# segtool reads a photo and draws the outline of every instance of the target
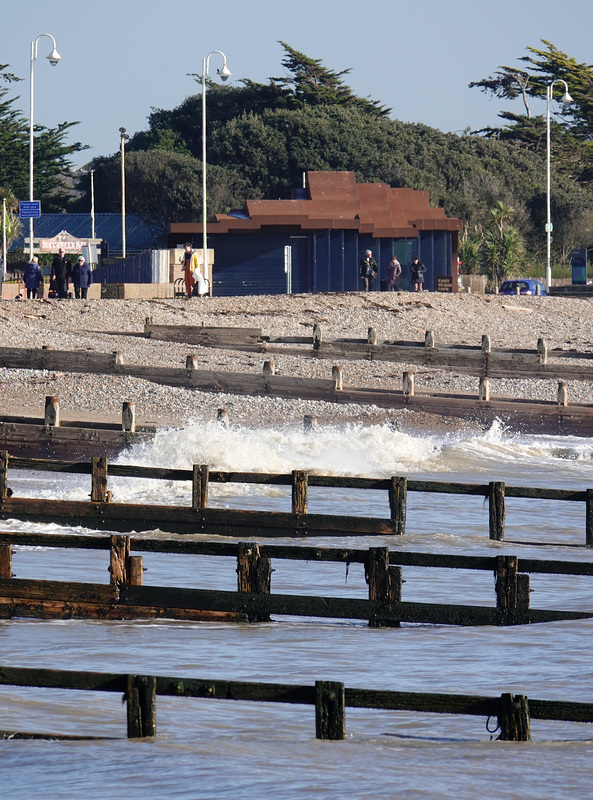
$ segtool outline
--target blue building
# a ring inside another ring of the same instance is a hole
[[[290,293],[357,291],[362,289],[357,266],[366,249],[371,250],[380,268],[380,280],[385,281],[387,264],[394,254],[403,267],[401,289],[409,288],[409,265],[415,255],[426,265],[425,288],[432,291],[447,285],[456,291],[458,234],[462,226],[461,220],[446,217],[443,209],[430,207],[428,191],[394,188],[383,183],[357,184],[354,172],[308,172],[306,189],[295,189],[291,200],[248,200],[243,210],[216,216],[216,222],[208,224],[208,247],[214,249],[213,294],[219,296]],[[169,226],[168,243],[169,248],[181,247],[185,241],[191,241],[197,250],[201,247],[202,225],[193,223],[174,223]]]

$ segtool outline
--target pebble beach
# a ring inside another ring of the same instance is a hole
[[[366,340],[368,328],[374,327],[380,340],[423,342],[426,329],[434,331],[436,343],[480,345],[482,334],[490,335],[493,348],[535,348],[539,336],[546,339],[550,348],[593,352],[593,301],[587,298],[541,297],[500,297],[495,295],[373,292],[365,293],[139,300],[8,300],[0,302],[0,347],[42,348],[73,351],[122,352],[124,363],[185,368],[187,354],[196,355],[198,369],[261,373],[266,354],[143,339],[145,318],[151,317],[155,324],[259,328],[268,336],[308,336],[317,322],[325,339],[350,337]],[[436,423],[407,410],[389,411],[373,406],[215,394],[161,385],[129,377],[11,369],[0,369],[1,415],[22,414],[42,417],[46,395],[58,395],[62,414],[73,419],[118,418],[123,401],[135,402],[139,420],[159,425],[184,425],[194,420],[213,420],[219,408],[227,408],[232,423],[254,426],[302,423],[303,415],[314,415],[321,424],[396,422],[413,427]],[[401,389],[403,370],[414,369],[417,388],[454,393],[477,393],[478,378],[452,372],[393,362],[343,361],[344,387]],[[490,380],[491,396],[554,401],[557,387],[555,380],[518,379]],[[332,362],[289,352],[296,346],[286,345],[273,356],[278,374],[330,379]],[[569,387],[570,402],[593,403],[593,385],[574,382]],[[438,425],[458,427],[465,423],[457,419],[441,418]]]

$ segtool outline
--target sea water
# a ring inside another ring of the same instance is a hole
[[[346,708],[346,741],[317,742],[313,707],[157,697],[157,738],[145,741],[126,741],[125,709],[118,694],[1,688],[0,729],[118,738],[93,741],[0,741],[2,797],[20,800],[35,798],[216,798],[475,798],[490,794],[507,798],[584,798],[590,796],[593,726],[532,720],[532,743],[497,743],[494,719]],[[199,678],[308,684],[320,679],[341,681],[348,687],[497,696],[507,691],[539,699],[593,702],[591,619],[504,628],[406,625],[399,629],[369,629],[364,622],[279,618],[263,624],[163,621],[118,622],[13,620],[0,622],[1,665],[137,673]],[[119,463],[181,468],[204,463],[217,470],[277,472],[305,469],[312,473],[386,478],[396,474],[418,479],[480,483],[503,479],[507,485],[580,489],[593,487],[593,439],[525,435],[508,432],[497,423],[479,435],[397,431],[387,425],[302,429],[253,429],[196,423],[181,429],[160,431],[150,444],[138,445],[120,456]],[[505,543],[488,540],[488,506],[482,497],[410,492],[405,536],[307,539],[301,543],[362,548],[381,544],[400,550],[481,555],[515,554],[523,557],[587,561],[584,503],[507,498]],[[495,605],[493,574],[482,572],[404,568],[403,600]],[[272,591],[347,597],[367,597],[362,565],[273,561]],[[235,561],[228,558],[144,554],[145,584],[235,590]],[[16,548],[12,568],[17,577],[107,582],[107,554],[103,552]],[[310,487],[309,512],[389,517],[387,492]],[[531,574],[531,607],[592,610],[590,578]],[[210,507],[290,511],[290,488],[210,484]],[[10,484],[17,495],[88,500],[90,476],[10,472]],[[191,483],[109,477],[115,501],[190,505]],[[0,524],[1,530],[72,530],[9,520]]]

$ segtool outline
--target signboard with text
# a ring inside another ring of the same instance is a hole
[[[436,280],[438,285],[436,286],[437,292],[449,292],[449,293],[453,291],[453,278],[450,276],[437,276]]]
[[[34,200],[32,201],[23,201],[19,202],[19,216],[21,219],[26,218],[40,218],[41,214],[40,200]]]
[[[89,239],[78,239],[64,230],[59,233],[56,237],[48,238],[44,239],[40,237],[39,244],[39,252],[44,253],[57,253],[59,249],[63,249],[67,253],[81,253],[83,247],[87,247],[89,243]]]

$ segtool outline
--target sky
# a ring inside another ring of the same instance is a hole
[[[461,133],[469,126],[473,131],[497,123],[497,113],[510,105],[467,85],[490,75],[501,65],[520,66],[518,59],[545,39],[580,62],[592,63],[593,3],[589,0],[501,0],[486,3],[481,0],[424,0],[415,3],[396,0],[304,0],[288,4],[277,0],[229,0],[209,3],[198,0],[51,0],[28,0],[11,4],[0,17],[0,62],[24,80],[12,89],[25,116],[29,117],[29,79],[31,44],[41,33],[53,34],[62,60],[55,68],[47,62],[52,40],[41,37],[34,69],[34,122],[51,127],[65,121],[80,121],[68,138],[91,146],[73,159],[76,167],[84,165],[93,157],[111,155],[120,148],[120,126],[130,134],[146,129],[152,107],[173,109],[201,88],[187,73],[201,74],[203,60],[213,49],[224,52],[233,75],[228,85],[245,78],[261,82],[283,75],[281,40],[337,71],[352,69],[345,79],[356,94],[376,100],[392,109],[391,117],[407,122],[423,123],[444,131]],[[209,62],[211,78],[223,62],[214,54]],[[532,101],[532,114],[545,113],[545,101]]]

